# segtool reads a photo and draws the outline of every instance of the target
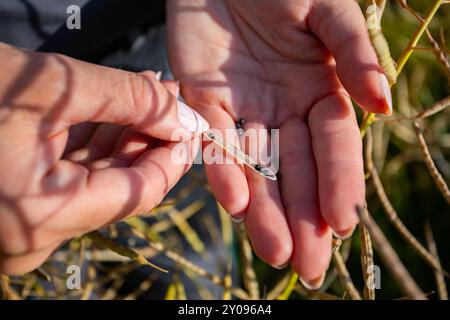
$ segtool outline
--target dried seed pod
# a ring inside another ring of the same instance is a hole
[[[212,141],[235,157],[237,159],[243,164],[246,165],[268,179],[276,181],[277,177],[275,173],[269,168],[260,164],[242,151],[234,146],[227,142],[219,136],[210,130],[203,133],[205,137]]]
[[[395,62],[392,58],[390,52],[389,46],[387,41],[383,35],[380,23],[381,17],[381,9],[377,5],[372,3],[372,1],[368,1],[371,3],[368,7],[366,11],[367,15],[367,21],[369,34],[371,41],[376,53],[379,63],[384,70],[388,79],[389,85],[391,86],[395,84],[397,80],[397,70]]]

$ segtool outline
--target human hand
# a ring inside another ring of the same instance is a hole
[[[351,0],[330,1],[326,0],[231,0],[219,1],[197,0],[168,0],[168,11],[169,58],[175,77],[180,80],[184,99],[207,119],[213,128],[234,128],[237,119],[245,119],[244,129],[280,129],[280,178],[278,182],[270,181],[238,165],[218,164],[206,165],[206,172],[215,195],[231,216],[238,220],[245,216],[245,223],[255,251],[263,260],[274,266],[281,266],[289,261],[306,286],[313,289],[321,286],[331,257],[332,230],[340,237],[345,238],[351,235],[358,221],[354,207],[364,203],[365,191],[361,139],[350,96],[366,111],[388,114],[392,108],[388,83],[370,43],[364,18],[357,3]]]
[[[38,267],[65,240],[127,217],[150,210],[160,202],[164,196],[188,169],[192,163],[195,137],[209,125],[190,108],[178,102],[149,71],[139,74],[93,65],[55,54],[33,53],[0,44],[0,136],[0,273],[20,274]],[[180,149],[186,150],[184,159],[177,159]],[[174,84],[166,83],[167,89],[174,90]]]

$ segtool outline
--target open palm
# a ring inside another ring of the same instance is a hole
[[[350,96],[363,108],[371,112],[390,113],[390,90],[369,41],[363,16],[356,2],[352,0],[331,1],[323,0],[228,0],[224,1],[170,0],[168,4],[169,58],[175,77],[181,81],[182,93],[188,103],[196,108],[210,123],[211,127],[220,129],[235,128],[236,120],[245,119],[244,129],[279,129],[280,151],[280,177],[278,181],[270,181],[237,165],[221,164],[205,165],[208,178],[215,195],[228,212],[237,220],[244,217],[248,232],[255,250],[262,259],[274,266],[281,266],[288,262],[311,289],[320,286],[331,257],[331,231],[343,238],[351,234],[358,220],[353,208],[364,203],[365,190],[360,136]],[[270,141],[262,141],[261,150]]]

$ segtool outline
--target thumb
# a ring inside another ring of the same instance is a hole
[[[322,41],[332,54],[336,62],[336,69],[340,81],[355,101],[365,110],[376,113],[388,114],[392,113],[392,99],[388,82],[383,70],[379,65],[376,54],[371,44],[364,17],[357,2],[353,0],[332,1],[320,0],[312,7],[310,14],[310,26],[312,30]]]
[[[77,95],[76,106],[85,105],[91,107],[69,109],[67,116],[71,123],[77,123],[86,121],[114,123],[120,125],[129,125],[135,130],[163,140],[178,140],[182,137],[191,137],[209,129],[207,121],[194,110],[171,94],[159,80],[155,78],[153,72],[134,73],[92,65],[86,66],[84,64],[77,69],[80,74],[80,78],[83,78],[83,68],[97,69],[98,80],[94,76],[89,84],[84,84],[80,90],[82,94]],[[105,101],[103,105],[95,102],[99,98]]]

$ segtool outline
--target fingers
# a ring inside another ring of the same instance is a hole
[[[118,220],[130,215],[146,212],[161,202],[163,198],[167,193],[186,172],[191,167],[195,146],[190,142],[182,142],[178,143],[169,143],[145,152],[134,162],[130,168],[114,168],[95,171],[91,174],[87,188],[83,196],[88,209],[97,213],[95,217],[81,213],[79,217],[80,223],[86,225],[86,219],[90,220],[89,227],[93,223],[98,227]],[[97,194],[94,201],[92,194]],[[84,203],[80,199],[79,203]]]
[[[41,207],[40,211],[28,216],[28,220],[18,222],[23,224],[16,227],[14,232],[18,237],[16,245],[8,244],[10,248],[4,249],[11,254],[19,255],[43,249],[55,241],[61,241],[94,230],[132,215],[147,212],[159,203],[168,192],[192,165],[193,155],[200,145],[198,140],[194,145],[194,139],[188,142],[170,143],[164,142],[150,150],[141,150],[144,144],[149,148],[148,141],[139,140],[131,131],[126,138],[124,133],[111,160],[116,161],[120,160],[128,162],[133,161],[129,167],[115,163],[99,165],[102,161],[97,161],[87,166],[97,164],[97,170],[90,171],[85,167],[70,161],[64,160],[58,161],[42,181],[43,195],[35,196],[26,203],[30,208]],[[141,134],[140,138],[149,138]],[[26,234],[22,231],[26,227]]]
[[[112,124],[101,124],[97,129],[88,142],[84,147],[73,152],[64,157],[68,160],[76,162],[82,164],[86,164],[93,161],[106,157],[111,154],[116,144],[117,140],[121,135],[124,129],[123,127]]]
[[[135,131],[129,128],[128,128],[123,131],[121,136],[118,140],[113,152],[112,152],[110,156],[101,159],[88,164],[88,168],[91,170],[96,170],[117,167],[128,167],[140,156],[147,150],[156,144],[158,142],[148,136]]]
[[[97,229],[103,226],[140,213],[147,212],[161,202],[163,198],[191,166],[195,149],[193,141],[188,142],[166,143],[144,152],[134,161],[130,167],[120,168],[115,167],[96,170],[89,173],[85,170],[80,172],[83,167],[64,160],[60,161],[55,167],[55,173],[51,175],[52,182],[44,181],[45,185],[51,185],[58,188],[68,189],[62,178],[72,185],[76,184],[76,188],[69,195],[65,194],[62,205],[58,205],[54,213],[33,229],[33,246],[35,250],[49,245],[48,241],[63,240]],[[71,177],[67,169],[68,164],[73,167],[72,174],[77,177]],[[197,141],[196,146],[198,151],[199,142]],[[86,172],[83,177],[81,172]],[[81,170],[75,170],[77,166]],[[58,191],[53,191],[56,195]]]
[[[274,267],[278,267],[287,263],[292,253],[293,244],[279,190],[277,181],[273,181],[266,178],[246,167],[246,172],[250,195],[250,200],[245,221],[247,230],[254,249],[258,256],[266,262]],[[268,132],[261,124],[251,123],[245,124],[246,136],[250,137],[245,144],[244,138],[241,138],[242,148],[256,160],[261,161],[266,155],[270,155],[270,137]]]
[[[203,160],[209,183],[214,194],[217,199],[234,220],[238,221],[243,219],[248,205],[249,197],[249,192],[245,173],[241,165],[237,163],[233,156],[223,150],[212,142],[204,142],[203,153]],[[199,110],[205,117],[211,125],[215,132],[219,132],[226,137],[231,137],[229,143],[237,142],[236,134],[234,131],[235,124],[232,118],[221,108],[208,106]]]
[[[312,149],[309,130],[306,124],[298,119],[294,119],[284,124],[280,130],[280,154],[281,164],[280,168],[281,176],[280,180],[282,196],[287,213],[290,229],[294,243],[294,248],[291,260],[291,265],[308,288],[317,289],[321,286],[331,258],[331,230],[321,216],[318,195],[318,184],[317,171]]]
[[[324,43],[331,52],[336,62],[339,79],[355,101],[363,108],[368,111],[377,113],[390,114],[392,110],[391,95],[387,79],[382,69],[378,64],[378,60],[370,41],[364,17],[357,2],[352,0],[332,1],[322,0],[316,2],[312,8],[309,21],[312,30]]]
[[[138,132],[128,127],[120,131],[120,137],[117,141],[117,135],[108,134],[109,140],[115,142],[114,151],[103,153],[103,157],[98,157],[91,160],[92,162],[88,164],[88,168],[92,170],[96,170],[110,168],[128,167],[145,151],[156,143],[156,140],[144,134]],[[162,83],[169,92],[178,98],[179,92],[179,84],[175,81],[167,80],[163,80]],[[89,145],[99,145],[102,141],[96,141],[95,136]],[[162,77],[162,72],[158,72],[154,76],[158,81]],[[151,75],[151,72],[146,72],[150,75]],[[113,126],[107,124],[105,126]],[[112,147],[108,150],[111,151]]]
[[[110,124],[104,124],[97,126],[96,124],[87,122],[75,126],[71,128],[68,142],[72,145],[65,149],[72,151],[64,157],[67,159],[85,165],[89,163],[89,169],[97,169],[111,167],[123,167],[128,166],[147,148],[148,144],[152,139],[128,127],[121,126]],[[167,90],[178,97],[179,86],[176,81],[161,81]],[[154,76],[158,81],[162,73],[153,74],[151,71],[145,72],[150,76]],[[97,128],[93,133],[92,128]]]
[[[1,52],[2,56],[9,56],[14,57],[13,62],[4,72],[12,74],[11,79],[16,79],[14,75],[22,71],[27,74],[27,81],[15,81],[2,86],[6,88],[6,92],[13,92],[5,95],[2,102],[11,107],[33,109],[53,125],[46,127],[50,136],[56,134],[72,125],[84,122],[102,122],[120,125],[130,125],[136,130],[163,140],[177,140],[194,135],[206,130],[208,126],[207,122],[196,112],[169,93],[159,81],[155,79],[153,73],[135,73],[91,64],[73,59],[62,55],[30,52],[10,47]],[[8,85],[15,88],[8,91]],[[47,90],[50,83],[52,90]]]
[[[36,269],[42,265],[49,257],[61,244],[61,242],[53,244],[46,248],[41,250],[19,256],[5,257],[0,256],[0,272],[9,275],[13,276],[17,275],[22,275],[26,273]]]
[[[363,206],[365,195],[365,186],[362,153],[362,143],[355,115],[349,98],[343,95],[331,95],[318,102],[310,112],[308,120],[312,138],[314,155],[317,163],[319,182],[318,180],[320,206],[323,217],[339,237],[346,238],[351,235],[358,221],[354,208],[358,205]]]
[[[92,136],[98,128],[98,124],[86,122],[85,123],[81,123],[70,128],[69,132],[69,136],[67,142],[67,144],[64,151],[64,155],[70,154],[70,153],[83,147],[88,143]]]

